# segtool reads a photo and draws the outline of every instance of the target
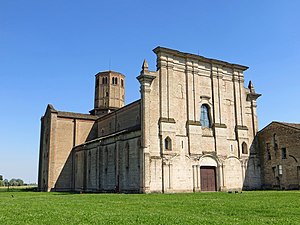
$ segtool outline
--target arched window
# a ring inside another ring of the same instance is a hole
[[[200,120],[202,127],[209,127],[207,128],[211,127],[209,112],[209,106],[207,104],[203,104],[202,106],[201,104],[201,115]]]
[[[242,144],[242,154],[248,154],[247,144],[244,142]]]
[[[90,185],[91,181],[91,153],[89,150],[88,157],[88,182]]]
[[[165,150],[172,150],[172,141],[170,137],[166,137],[164,141],[164,146],[165,144],[164,148],[165,146]]]
[[[113,77],[112,79],[112,83],[113,85],[117,85],[118,83],[118,78],[117,77]]]
[[[287,159],[287,153],[286,148],[283,148],[281,149],[282,159]]]
[[[276,133],[274,133],[273,136],[273,142],[275,152],[277,149],[278,151],[278,146]]]
[[[105,78],[105,84],[109,83],[108,82],[108,78],[106,76]]]
[[[109,148],[105,147],[104,156],[104,163],[105,173],[107,173],[108,167],[108,158],[109,160],[108,153],[108,149]]]
[[[125,148],[125,166],[127,170],[129,167],[129,145],[130,144],[126,143]]]
[[[137,159],[138,163],[137,161],[138,168],[140,168],[140,160],[141,156],[140,158],[141,151],[140,153],[141,146],[141,142],[139,138],[137,141]]]
[[[105,84],[105,78],[103,76],[102,80],[102,84]]]
[[[79,172],[78,171],[78,154],[76,154],[75,159],[75,173]]]
[[[267,150],[267,159],[270,160],[271,160],[271,155],[270,150]]]

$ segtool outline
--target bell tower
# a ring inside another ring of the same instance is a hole
[[[124,106],[125,98],[125,76],[120,73],[112,71],[107,71],[101,72],[95,75],[95,92],[94,105],[94,109],[89,112],[93,115],[104,115],[115,110],[120,108]]]

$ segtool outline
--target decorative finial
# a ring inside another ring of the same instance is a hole
[[[255,90],[252,82],[250,79],[248,87],[251,93],[255,93]]]
[[[148,69],[148,64],[146,60],[144,59],[142,67],[142,71],[148,71],[149,67]]]

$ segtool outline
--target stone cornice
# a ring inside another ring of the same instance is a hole
[[[227,128],[226,124],[219,123],[215,123],[213,126],[216,128]]]
[[[156,78],[155,76],[147,74],[142,74],[137,77],[137,78],[141,85],[146,86],[151,86],[152,81]]]
[[[201,125],[200,121],[198,121],[188,120],[186,124],[188,125],[201,126]]]
[[[240,125],[236,125],[236,130],[248,130],[248,127],[246,126]]]
[[[161,122],[168,123],[176,123],[175,119],[173,118],[169,118],[161,117],[159,120],[160,124]]]
[[[223,61],[215,59],[208,58],[201,56],[193,54],[181,52],[179,51],[163,47],[158,46],[152,51],[156,54],[165,53],[165,54],[169,54],[186,59],[187,58],[201,61],[212,64],[216,64],[243,71],[247,70],[249,67],[237,64],[230,63]]]

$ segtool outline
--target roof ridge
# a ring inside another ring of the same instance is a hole
[[[277,122],[276,120],[276,122],[285,126],[286,126],[296,129],[300,130],[300,123],[295,123],[281,122]]]
[[[277,124],[292,128],[299,130],[300,130],[300,123],[292,123],[277,121],[271,121],[269,124],[264,127],[259,131],[256,133],[260,133],[268,127],[275,123],[277,123]],[[293,126],[293,124],[295,125],[297,126]]]

